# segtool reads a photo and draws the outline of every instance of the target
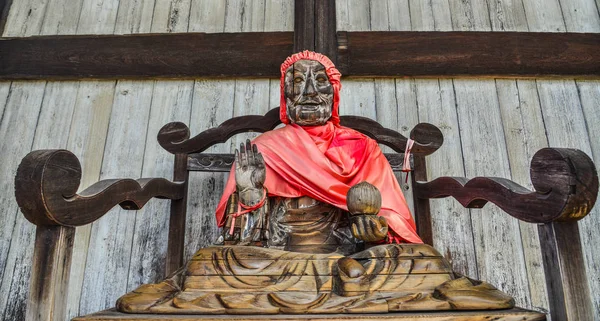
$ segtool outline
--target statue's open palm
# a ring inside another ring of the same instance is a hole
[[[265,181],[266,173],[264,160],[261,153],[259,153],[256,145],[247,140],[245,144],[240,144],[240,149],[235,151],[235,159],[236,163],[235,170],[235,174],[236,184],[239,192],[251,189],[262,188]]]

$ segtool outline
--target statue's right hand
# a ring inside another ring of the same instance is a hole
[[[266,175],[265,163],[261,153],[259,153],[256,145],[247,140],[245,144],[240,144],[240,149],[235,151],[235,174],[236,184],[239,192],[245,191],[249,189],[260,189],[262,195],[262,190]]]

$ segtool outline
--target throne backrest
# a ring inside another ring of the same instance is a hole
[[[187,171],[224,172],[229,172],[234,160],[234,154],[220,154],[204,153],[207,149],[216,144],[225,142],[234,135],[249,132],[258,132],[263,133],[273,129],[281,123],[279,116],[279,106],[272,109],[263,116],[257,115],[242,116],[231,118],[217,127],[208,129],[191,138],[189,128],[181,122],[173,122],[166,125],[159,131],[158,138],[159,144],[170,153],[187,155]],[[341,125],[352,128],[374,139],[379,143],[388,146],[397,153],[386,153],[385,155],[394,171],[401,171],[404,159],[404,154],[408,138],[396,131],[382,126],[374,120],[358,116],[340,116]],[[410,152],[418,157],[428,155],[436,151],[443,144],[443,137],[439,129],[433,125],[425,123],[420,123],[410,132],[410,139],[415,141]]]

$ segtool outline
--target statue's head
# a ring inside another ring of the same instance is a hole
[[[336,124],[339,123],[338,107],[339,101],[339,92],[341,85],[339,80],[341,75],[330,60],[324,55],[308,51],[304,51],[288,57],[281,67],[281,101],[280,118],[283,123],[293,123],[303,126],[310,126],[323,125],[329,120]]]

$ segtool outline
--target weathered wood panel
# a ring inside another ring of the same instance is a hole
[[[550,144],[583,148],[598,160],[600,148],[597,141],[599,117],[597,111],[600,83],[593,81],[544,81],[504,80],[495,82],[504,134],[508,148],[508,161],[512,178],[519,183],[528,184],[528,176],[522,164],[528,164],[529,154],[550,139]],[[597,12],[591,6],[594,0],[578,1],[487,1],[488,11],[482,12],[480,4],[450,4],[445,0],[425,1],[387,1],[388,24],[386,29],[384,1],[349,2],[338,0],[338,30],[451,30],[454,19],[458,29],[474,25],[474,21],[489,21],[493,30],[597,32]],[[428,169],[431,177],[446,175],[464,175],[462,153],[473,155],[474,151],[462,150],[457,116],[453,80],[425,80],[395,79],[397,107],[394,111],[390,80],[374,82],[376,118],[387,121],[397,119],[399,130],[418,112],[418,121],[429,121],[439,126],[445,133],[445,146],[429,158]],[[123,23],[122,34],[148,23],[118,14],[119,1],[87,1],[70,0],[34,1],[14,1],[4,36],[51,34],[53,29],[58,34],[113,34],[118,15]],[[66,147],[75,151],[83,164],[84,174],[83,188],[99,178],[108,123],[113,105],[114,81],[104,82],[81,82],[73,94],[76,100]],[[259,10],[251,9],[253,1],[187,0],[178,1],[156,0],[150,31],[157,32],[189,30],[203,32],[224,32],[227,12],[228,31],[245,31],[253,29],[258,19],[241,18],[242,13],[260,17]],[[0,90],[0,138],[19,137],[15,140],[7,139],[0,143],[4,152],[0,157],[4,167],[13,170],[20,159],[31,147],[42,102],[45,84],[40,82],[2,82]],[[27,289],[28,271],[17,266],[16,250],[25,252],[23,228],[11,222],[1,225],[0,244],[1,292],[14,291],[13,295],[0,297],[0,312],[5,320],[17,319],[23,311],[23,289]],[[233,115],[233,93],[246,92],[236,88],[236,80],[218,81],[202,80],[195,82],[193,95],[191,129],[197,132],[217,124]],[[476,277],[477,267],[468,223],[459,223],[456,217],[464,218],[469,212],[458,214],[443,200],[434,214],[434,228],[445,233],[444,239],[436,238],[436,247],[444,253],[451,248],[455,268]],[[190,201],[188,233],[188,255],[198,247],[210,243],[216,232],[212,211],[221,193],[224,175],[212,180],[207,176],[200,190],[207,192]],[[538,263],[527,252],[536,253],[537,240],[529,238],[523,224],[520,228],[532,308],[547,309],[543,288],[533,282]],[[581,223],[591,294],[600,291],[596,228],[582,226],[598,215],[597,210]],[[89,235],[78,231],[79,244],[84,244],[82,250],[75,249],[69,303],[70,316],[76,315],[80,306],[86,311],[93,310],[80,304],[76,291],[81,291]],[[265,10],[279,13],[263,15],[266,31],[292,30],[292,1],[265,1]],[[15,219],[19,215],[11,193],[0,195],[1,219]],[[144,256],[139,263],[143,268],[119,280],[134,282],[156,272],[144,268]],[[268,107],[278,106],[278,80],[269,80]],[[4,191],[12,191],[12,174],[1,172],[0,183]],[[81,6],[81,16],[65,14],[59,7]],[[155,143],[149,133],[139,141],[141,145]],[[190,87],[190,81],[178,83],[177,91]],[[356,84],[343,87],[344,94],[354,86],[362,88],[367,85]],[[593,296],[596,311],[600,310],[600,297]],[[68,32],[69,26],[76,20],[76,31]],[[148,9],[131,9],[139,16]],[[352,22],[340,18],[352,14]],[[223,152],[230,152],[229,144],[224,144]],[[463,122],[459,124],[461,128],[473,125]],[[62,107],[61,103],[54,103],[56,111]],[[573,105],[580,109],[573,117]],[[169,86],[170,82],[165,80],[160,86]],[[211,88],[218,88],[220,94],[215,94]],[[466,241],[456,239],[466,234]],[[100,292],[99,288],[83,290]],[[123,176],[128,174],[119,172],[114,175]],[[462,230],[450,230],[450,225]],[[164,93],[172,99],[175,94]],[[560,137],[567,130],[567,138]],[[107,306],[114,304],[107,298]],[[411,102],[415,96],[416,108]],[[130,211],[124,215],[137,215]],[[8,254],[13,243],[13,253]]]

